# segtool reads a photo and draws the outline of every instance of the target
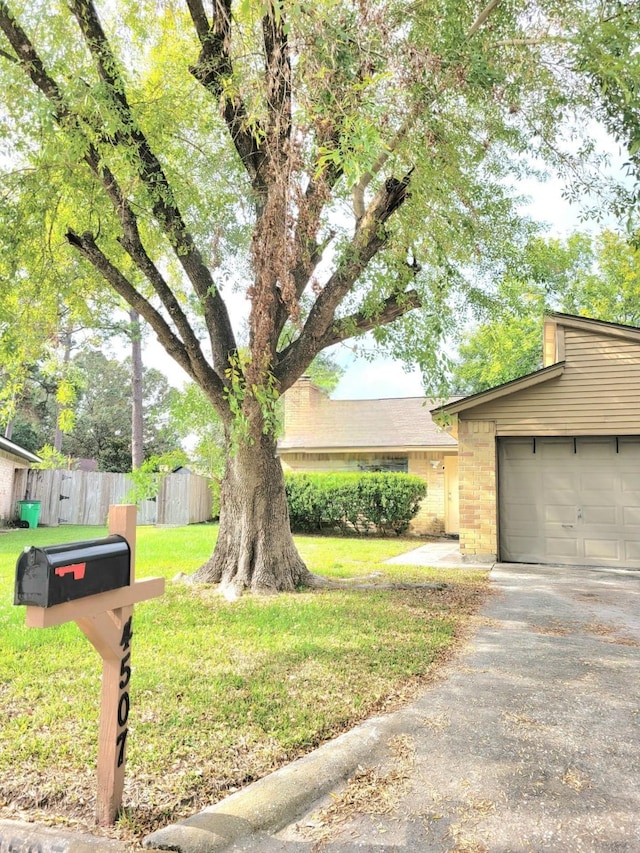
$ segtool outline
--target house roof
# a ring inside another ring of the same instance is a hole
[[[0,436],[0,449],[6,452],[31,462],[37,463],[42,460],[36,455],[14,443],[8,439]]]
[[[283,436],[278,445],[280,450],[303,450],[307,452],[357,448],[384,451],[405,451],[409,449],[425,450],[430,448],[457,447],[457,442],[453,437],[433,422],[429,407],[434,403],[421,397],[366,400],[332,400],[324,398],[321,404],[315,407],[304,430]]]

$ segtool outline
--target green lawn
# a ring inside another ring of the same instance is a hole
[[[410,696],[456,641],[486,591],[486,573],[383,565],[385,560],[415,546],[415,541],[297,536],[298,549],[312,571],[336,578],[382,573],[376,580],[446,580],[444,590],[314,590],[263,598],[248,596],[230,604],[212,590],[170,582],[178,572],[191,572],[212,553],[216,526],[199,525],[175,529],[138,528],[136,577],[163,575],[169,580],[165,597],[135,606],[125,814],[117,831],[130,838],[189,814],[310,749],[375,712]],[[56,529],[18,530],[0,534],[0,817],[92,823],[101,664],[98,656],[74,624],[39,630],[24,627],[24,609],[12,606],[15,560],[25,546],[103,536],[105,529],[64,527]]]

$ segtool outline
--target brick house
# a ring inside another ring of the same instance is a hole
[[[451,403],[438,410],[450,417],[459,442],[460,548],[463,558],[529,563],[640,568],[640,329],[576,316],[554,313],[544,319],[543,368],[519,379]]]
[[[15,473],[17,469],[29,468],[32,463],[40,461],[39,457],[7,439],[0,436],[0,526],[5,525],[14,516],[14,509],[12,497]]]
[[[412,533],[424,535],[456,534],[458,530],[457,442],[448,431],[437,426],[432,419],[428,402],[419,397],[369,400],[333,400],[307,377],[303,377],[284,394],[284,432],[278,443],[278,453],[284,470],[300,472],[395,471],[418,475],[427,482],[427,495],[410,529]]]

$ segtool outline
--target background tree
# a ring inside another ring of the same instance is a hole
[[[577,233],[565,241],[536,239],[529,244],[520,262],[507,271],[497,287],[496,299],[500,308],[491,318],[466,333],[459,346],[459,358],[452,371],[454,389],[465,394],[477,393],[542,368],[542,336],[543,314],[548,311],[558,311],[628,325],[640,325],[640,252],[622,236],[606,230],[595,238]]]
[[[638,228],[638,202],[640,198],[640,54],[637,48],[637,28],[640,15],[640,5],[637,0],[617,0],[606,5],[603,11],[601,26],[595,31],[583,30],[578,41],[578,68],[588,74],[596,94],[597,115],[612,136],[624,145],[629,154],[628,169],[636,178],[635,186],[631,189],[621,193],[618,202],[618,212],[627,222],[627,228],[631,233]]]
[[[19,132],[19,156],[59,176],[59,205],[50,209],[54,230],[151,326],[163,346],[207,396],[222,421],[227,449],[219,534],[213,558],[196,576],[240,588],[283,589],[311,580],[290,536],[282,472],[275,455],[276,401],[325,348],[374,329],[377,345],[430,371],[438,367],[438,344],[461,306],[483,297],[466,280],[473,265],[487,278],[514,243],[519,222],[504,179],[522,174],[527,154],[555,157],[563,119],[589,102],[576,69],[575,40],[584,29],[600,29],[606,4],[541,0],[536,4],[455,0],[421,3],[325,0],[309,5],[273,0],[252,3],[215,0],[209,9],[200,1],[124,4],[72,0],[64,8],[36,0],[28,5],[0,0],[1,60],[7,137]],[[234,285],[247,295],[249,343],[241,354],[228,306]],[[298,329],[296,338],[279,347],[287,323]],[[635,7],[628,7],[629,26],[635,25]]]
[[[97,459],[99,471],[127,472],[131,470],[132,418],[131,369],[129,363],[109,359],[101,351],[86,351],[74,359],[74,367],[80,378],[74,428],[64,438],[62,448],[64,454],[71,457]],[[148,369],[144,375],[146,395],[144,399],[144,457],[158,456],[179,448],[178,437],[169,422],[169,388],[166,378],[158,370]]]
[[[6,436],[29,451],[35,453],[46,444],[52,445],[56,426],[56,383],[36,366],[24,366],[23,375],[20,380],[20,391],[16,395],[11,405],[13,413],[10,434]]]

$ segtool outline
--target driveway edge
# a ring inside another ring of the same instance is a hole
[[[313,804],[354,773],[360,764],[368,764],[395,731],[402,727],[397,713],[382,717],[373,718],[334,739],[308,754],[181,822],[164,827],[144,838],[143,848],[176,851],[180,853],[206,853],[223,850],[241,837],[260,831],[276,832],[294,821],[311,808]]]

